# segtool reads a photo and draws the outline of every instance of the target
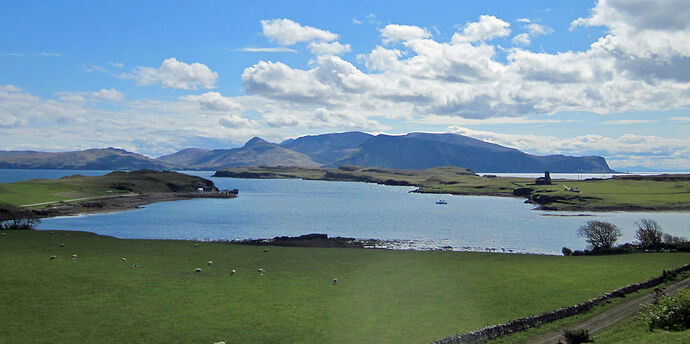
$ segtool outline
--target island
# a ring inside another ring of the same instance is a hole
[[[142,205],[158,202],[200,198],[233,198],[237,196],[237,190],[219,191],[212,181],[203,178],[170,171],[158,171],[145,169],[128,172],[117,171],[101,176],[90,176],[74,175],[56,179],[40,179],[0,184],[0,218],[4,219],[33,217],[39,218],[81,214],[107,212],[138,208]]]
[[[242,167],[217,170],[214,177],[251,178],[265,179],[286,178],[296,178],[308,180],[345,181],[376,183],[387,185],[400,185],[417,187],[412,192],[442,194],[512,197],[524,198],[525,202],[535,204],[537,210],[578,211],[671,211],[690,210],[690,174],[669,174],[649,176],[629,175],[622,175],[604,179],[594,178],[581,180],[559,179],[552,179],[548,176],[537,178],[499,177],[492,175],[481,176],[466,168],[452,167],[443,167],[421,170],[401,170],[352,166],[342,166],[338,168],[273,167]]]

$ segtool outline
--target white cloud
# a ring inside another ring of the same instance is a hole
[[[124,66],[124,64],[119,62],[111,62],[108,64],[116,68],[123,68]]]
[[[169,58],[164,60],[159,68],[145,67],[137,67],[133,75],[126,76],[135,79],[139,85],[152,85],[160,83],[162,87],[189,90],[193,90],[199,87],[210,89],[214,88],[218,74],[210,69],[205,65],[200,63],[193,63],[189,64],[179,61],[174,58]]]
[[[543,119],[533,119],[525,117],[495,117],[483,119],[476,119],[453,116],[426,115],[412,122],[419,123],[441,125],[451,125],[455,126],[470,125],[493,125],[516,124],[536,124],[557,123],[574,122],[571,120]]]
[[[620,125],[643,124],[647,124],[657,122],[653,120],[612,120],[610,121],[606,121],[602,122],[602,124],[615,125]]]
[[[478,22],[467,23],[463,29],[462,34],[457,33],[453,35],[452,42],[464,42],[487,41],[495,38],[508,36],[510,33],[510,24],[502,20],[490,15],[481,15]]]
[[[101,89],[100,91],[90,92],[58,92],[57,95],[61,100],[65,101],[83,103],[89,101],[97,101],[104,100],[116,102],[122,101],[124,98],[124,94],[116,89]]]
[[[402,41],[408,41],[418,39],[422,39],[430,37],[431,35],[425,28],[421,28],[417,26],[405,25],[390,24],[381,29],[380,32],[384,43],[392,43]]]
[[[301,123],[296,116],[291,115],[279,114],[264,114],[263,116],[264,120],[269,127],[275,128],[292,127],[300,125]]]
[[[362,21],[355,18],[353,18],[352,21],[352,23],[357,25],[362,24],[364,23]]]
[[[526,26],[531,36],[545,35],[548,34],[553,33],[553,29],[547,26],[535,23],[531,23]]]
[[[337,42],[312,42],[308,45],[308,49],[315,55],[341,55],[351,50],[350,44],[342,44],[336,41]]]
[[[289,48],[285,47],[244,47],[246,48],[242,48],[236,49],[236,51],[245,52],[284,52],[294,53],[298,52],[294,49]]]
[[[530,37],[528,33],[522,33],[513,37],[512,40],[511,40],[513,44],[528,45],[531,43]]]
[[[269,39],[283,45],[289,46],[300,42],[317,41],[329,42],[337,39],[339,35],[309,26],[304,26],[289,19],[274,19],[272,20],[263,20],[261,21],[263,33]]]
[[[669,117],[668,120],[676,121],[681,122],[690,122],[690,117]]]
[[[224,127],[229,128],[251,128],[256,126],[256,122],[234,115],[228,115],[230,116],[225,116],[219,119],[219,124]]]
[[[179,99],[192,103],[198,104],[202,110],[209,111],[220,111],[224,112],[237,111],[241,111],[241,105],[232,100],[232,98],[223,96],[218,92],[208,92],[200,95],[193,95],[183,96]]]

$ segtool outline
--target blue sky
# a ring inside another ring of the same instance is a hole
[[[481,2],[355,1],[334,3],[310,1],[165,1],[75,2],[3,1],[0,5],[0,149],[67,150],[114,146],[156,157],[187,147],[222,148],[236,147],[255,135],[276,142],[300,135],[352,130],[396,134],[418,131],[459,133],[538,154],[604,155],[613,168],[690,169],[690,25],[690,5],[685,1],[489,1]]]

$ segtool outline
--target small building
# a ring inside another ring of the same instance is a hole
[[[549,171],[545,171],[545,173],[544,177],[540,177],[536,178],[535,183],[537,185],[551,185],[552,183]]]

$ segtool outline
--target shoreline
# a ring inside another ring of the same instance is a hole
[[[173,192],[169,193],[132,194],[97,197],[69,202],[61,201],[51,202],[52,204],[37,209],[33,209],[23,206],[23,208],[30,210],[39,218],[49,218],[65,216],[73,216],[111,213],[142,208],[141,206],[155,203],[205,198],[226,199],[236,198],[237,195],[228,193],[216,192],[193,193],[189,192]]]

